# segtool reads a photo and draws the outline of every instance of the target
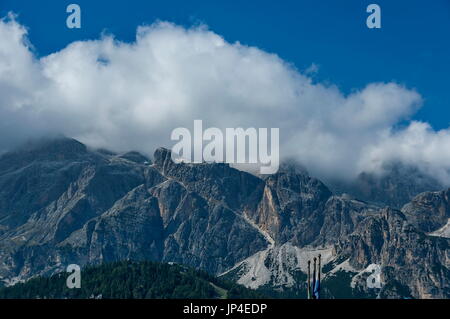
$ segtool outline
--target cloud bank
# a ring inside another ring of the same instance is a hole
[[[170,133],[176,127],[192,128],[194,119],[201,119],[209,127],[280,127],[281,158],[296,158],[315,175],[351,178],[363,171],[379,172],[385,162],[400,161],[412,165],[448,184],[450,183],[450,130],[435,131],[428,123],[407,120],[422,106],[422,99],[419,93],[395,83],[370,83],[363,89],[346,96],[335,86],[312,82],[309,72],[301,72],[275,55],[238,43],[229,43],[206,27],[186,28],[164,22],[138,28],[135,43],[119,42],[111,36],[103,36],[99,40],[74,42],[62,50],[41,58],[36,57],[27,38],[27,30],[11,16],[0,21],[0,150],[7,150],[28,138],[51,133],[63,133],[94,147],[104,147],[118,151],[135,150],[150,153],[158,146],[171,146]]]

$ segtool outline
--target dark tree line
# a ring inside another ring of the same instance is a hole
[[[98,266],[88,266],[81,271],[81,289],[68,289],[65,282],[69,274],[64,272],[50,277],[36,277],[24,283],[20,283],[10,287],[0,288],[0,299],[33,299],[37,298],[58,299],[68,298],[73,299],[100,298],[129,299],[184,299],[197,298],[201,299],[218,298],[265,298],[263,294],[257,291],[251,290],[229,281],[219,279],[205,272],[196,270],[180,265],[174,265],[152,262],[145,262],[122,261]]]

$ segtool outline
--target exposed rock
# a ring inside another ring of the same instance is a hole
[[[383,209],[380,215],[366,218],[358,226],[354,233],[339,242],[335,247],[335,253],[342,258],[348,258],[350,265],[356,269],[363,269],[372,264],[379,264],[382,268],[382,280],[385,284],[382,293],[390,296],[402,297],[387,289],[395,289],[406,286],[413,297],[422,298],[450,298],[450,274],[448,257],[450,252],[450,239],[429,236],[419,231],[409,224],[406,218],[401,212],[390,209]]]
[[[266,178],[262,197],[255,211],[248,210],[247,214],[260,228],[268,233],[278,244],[282,244],[293,238],[296,244],[302,246],[312,243],[317,237],[320,232],[324,217],[323,213],[325,204],[328,199],[332,194],[326,186],[318,180],[310,177],[303,173],[299,174],[291,171],[282,171]]]
[[[409,221],[420,230],[424,232],[432,232],[437,230],[447,224],[448,220],[450,217],[450,189],[445,191],[435,192],[427,192],[417,196],[409,203],[402,208],[402,212],[406,215]]]
[[[153,260],[186,264],[217,274],[226,273],[250,287],[267,286],[303,289],[306,260],[321,252],[330,277],[343,267],[350,270],[352,286],[371,295],[364,286],[368,266],[373,263],[381,265],[384,284],[377,296],[388,297],[410,296],[423,298],[449,297],[449,239],[444,238],[449,214],[449,191],[420,194],[404,207],[402,212],[391,209],[382,209],[348,195],[335,195],[322,183],[294,165],[283,165],[277,174],[261,177],[237,170],[225,164],[207,163],[198,164],[172,163],[170,150],[160,148],[155,152],[152,164],[145,156],[135,152],[118,155],[111,152],[90,150],[76,140],[59,138],[55,141],[43,141],[0,157],[0,279],[9,284],[40,274],[51,274],[73,263],[81,265],[126,259]]]

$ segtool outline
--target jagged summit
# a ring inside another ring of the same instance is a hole
[[[414,297],[441,297],[449,295],[450,274],[448,268],[448,253],[450,242],[443,231],[430,235],[423,231],[436,232],[449,215],[448,192],[422,194],[401,212],[394,210],[383,210],[351,197],[334,195],[325,184],[295,167],[282,168],[278,173],[262,178],[226,165],[213,163],[191,164],[172,162],[170,150],[161,147],[155,151],[152,166],[144,155],[134,152],[118,155],[91,150],[76,140],[64,138],[44,142],[7,154],[0,159],[0,280],[8,284],[34,276],[62,271],[67,264],[97,264],[124,259],[151,260],[184,264],[218,274],[233,270],[247,286],[292,284],[304,267],[307,257],[318,251],[326,252],[327,267],[333,271],[343,262],[356,278],[371,263],[380,263],[387,283],[400,283]],[[386,283],[386,295],[400,295]],[[424,229],[422,223],[427,219],[437,222]]]
[[[420,194],[413,198],[413,200],[402,208],[402,212],[409,217],[408,218],[413,225],[422,231],[427,232],[433,232],[446,225],[450,218],[450,189],[437,192],[427,192]]]
[[[84,156],[87,152],[87,147],[75,139],[59,136],[58,137],[46,138],[30,141],[15,150],[3,154],[0,158],[0,172],[6,170],[25,166],[35,161],[53,161],[74,160],[79,157]]]
[[[116,156],[138,164],[150,164],[150,159],[141,153],[136,151],[131,151],[121,154],[103,148],[97,149],[90,149],[84,144],[75,139],[62,136],[48,137],[29,141],[16,149],[6,153],[0,157],[0,167],[11,165],[15,167],[23,166],[34,161],[58,161],[82,159],[87,156],[91,156],[95,157],[99,155],[106,157],[114,157]]]
[[[302,175],[309,176],[309,174],[306,168],[293,159],[287,159],[280,164],[279,171],[277,172],[289,173],[300,174]]]
[[[87,147],[83,144],[75,139],[62,136],[50,138],[44,138],[27,142],[26,144],[21,147],[17,149],[16,153],[31,153],[35,155],[39,154],[46,155],[60,155],[64,156],[68,158],[73,155],[77,155],[82,154],[87,152]]]

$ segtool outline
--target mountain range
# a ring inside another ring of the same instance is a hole
[[[57,138],[33,142],[0,157],[0,279],[7,287],[39,275],[49,276],[64,271],[68,264],[93,265],[125,260],[152,261],[185,265],[205,271],[212,275],[234,281],[247,287],[299,293],[306,290],[307,261],[321,254],[323,269],[323,292],[329,297],[428,298],[450,298],[450,190],[437,190],[439,186],[434,181],[423,178],[415,178],[410,169],[395,169],[391,175],[382,179],[367,174],[341,192],[333,191],[322,182],[292,165],[283,165],[277,174],[265,176],[256,176],[221,163],[172,163],[170,150],[158,148],[151,159],[137,152],[118,154],[104,150],[93,150],[72,138]],[[369,288],[367,282],[372,264],[381,266],[381,288]]]

